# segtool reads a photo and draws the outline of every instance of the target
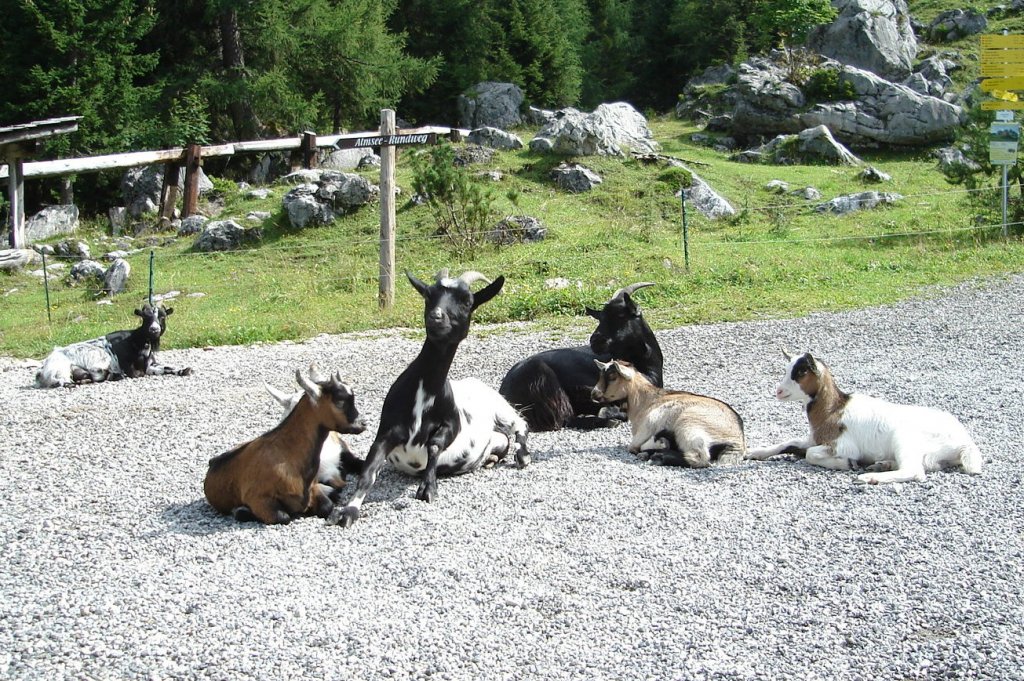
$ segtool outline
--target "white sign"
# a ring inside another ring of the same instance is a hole
[[[990,140],[990,162],[997,165],[1012,165],[1016,163],[1019,138],[1020,134],[1020,125],[1015,123],[991,123],[989,132]]]
[[[1003,122],[1013,122],[1013,111],[1007,110],[997,110],[995,116],[996,121]]]

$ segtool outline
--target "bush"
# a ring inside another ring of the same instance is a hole
[[[839,71],[835,69],[821,68],[811,72],[804,86],[805,95],[809,101],[822,102],[840,101],[854,99],[856,94],[851,83],[842,79]]]

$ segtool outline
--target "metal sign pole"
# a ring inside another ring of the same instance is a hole
[[[1002,167],[1002,235],[1005,239],[1008,235],[1007,218],[1008,188],[1008,167],[1005,163]]]

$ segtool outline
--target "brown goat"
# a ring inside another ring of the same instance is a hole
[[[273,429],[210,460],[204,484],[205,495],[210,505],[221,513],[230,514],[237,520],[257,520],[266,524],[289,523],[294,517],[312,512],[321,517],[329,515],[334,506],[326,491],[316,480],[321,450],[329,432],[360,433],[366,428],[355,406],[353,393],[337,374],[328,379],[318,376],[314,367],[310,367],[310,379],[306,378],[296,369],[296,380],[305,392],[292,411]]]
[[[633,435],[629,451],[643,460],[650,459],[652,463],[699,468],[707,467],[713,459],[721,463],[738,463],[742,460],[746,450],[742,419],[728,404],[713,398],[693,393],[657,388],[627,361],[602,362],[595,359],[601,377],[591,393],[594,401],[611,404],[624,401]]]

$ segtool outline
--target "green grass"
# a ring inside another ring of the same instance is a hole
[[[407,205],[412,183],[405,151],[400,154],[396,305],[385,312],[377,306],[378,208],[370,205],[328,227],[293,230],[280,212],[280,199],[288,188],[277,186],[273,198],[248,202],[229,187],[224,216],[242,220],[250,210],[271,210],[262,245],[238,253],[194,254],[191,237],[153,248],[155,293],[179,290],[165,348],[301,339],[324,333],[421,326],[422,302],[404,279],[404,269],[428,279],[439,268],[472,269],[507,278],[505,291],[474,317],[483,323],[533,319],[545,327],[588,328],[584,306],[599,306],[616,287],[644,279],[659,284],[638,294],[655,329],[690,323],[799,315],[815,310],[838,310],[884,303],[919,293],[925,287],[1024,270],[1024,246],[1018,238],[1000,239],[995,195],[984,201],[947,184],[926,151],[861,154],[864,160],[891,174],[893,183],[869,187],[858,179],[858,169],[823,166],[770,166],[733,163],[720,153],[688,142],[695,128],[677,120],[656,120],[650,124],[665,153],[685,160],[741,211],[738,217],[711,222],[692,211],[688,213],[690,270],[684,268],[679,200],[673,196],[678,180],[661,165],[618,159],[578,159],[605,179],[593,192],[575,196],[556,189],[547,174],[558,161],[522,151],[498,153],[490,167],[503,171],[504,179],[492,185],[498,213],[537,216],[549,230],[545,241],[483,250],[470,261],[459,262],[439,237],[427,208]],[[149,249],[129,258],[133,273],[127,292],[100,306],[94,292],[51,281],[51,323],[48,319],[41,279],[26,273],[0,276],[0,354],[41,357],[52,347],[135,325],[132,310],[147,297]],[[816,186],[825,199],[870,188],[903,194],[906,198],[895,206],[840,217],[813,213],[805,203],[763,190],[769,179],[785,179],[793,189]],[[95,225],[82,230],[95,255],[112,248]],[[549,291],[544,280],[563,276],[579,286]],[[505,196],[511,187],[520,192],[516,207]]]

